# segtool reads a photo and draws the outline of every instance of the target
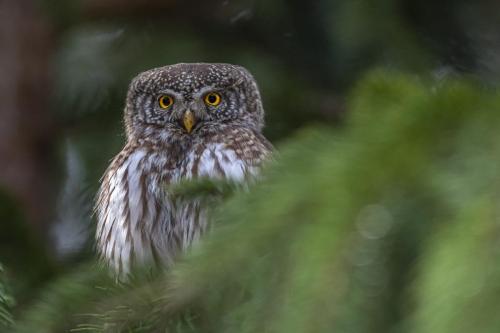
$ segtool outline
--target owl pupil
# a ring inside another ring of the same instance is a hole
[[[216,102],[217,99],[215,95],[209,95],[208,98],[209,103],[213,103],[212,104]]]

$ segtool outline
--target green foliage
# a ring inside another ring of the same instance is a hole
[[[61,332],[65,332],[76,326],[81,319],[86,317],[85,314],[89,311],[96,311],[95,305],[97,300],[107,297],[115,287],[107,274],[97,267],[91,265],[79,267],[72,272],[67,273],[61,277],[55,279],[46,285],[37,296],[37,300],[26,309],[23,310],[18,323],[15,327],[15,332],[37,332],[42,333]]]
[[[351,100],[352,117],[345,132],[333,136],[325,129],[302,133],[295,141],[285,146],[279,164],[269,172],[265,181],[248,195],[236,197],[222,209],[220,225],[225,225],[191,257],[187,265],[177,269],[178,295],[183,301],[203,299],[213,332],[316,332],[321,331],[386,332],[405,325],[414,297],[407,288],[420,279],[420,272],[413,263],[420,258],[429,236],[439,229],[450,226],[463,207],[479,195],[490,198],[499,184],[493,172],[478,173],[484,163],[496,166],[494,157],[499,148],[496,127],[499,116],[495,111],[500,101],[497,95],[474,87],[464,82],[444,82],[436,84],[396,74],[381,72],[372,75],[359,86]]]
[[[356,87],[349,100],[350,117],[344,128],[335,132],[326,127],[304,130],[280,146],[277,162],[270,166],[259,183],[226,199],[216,212],[213,232],[167,273],[141,275],[125,285],[116,285],[108,279],[100,280],[80,269],[56,282],[42,293],[41,301],[26,311],[19,321],[19,332],[59,332],[72,326],[76,331],[111,332],[294,332],[495,332],[499,329],[497,292],[500,286],[500,270],[496,264],[499,253],[497,194],[500,180],[497,175],[500,159],[499,94],[464,80],[435,81],[379,70],[371,74]],[[200,183],[173,190],[180,195],[190,195],[195,192],[220,195],[236,189],[230,185]],[[99,283],[108,287],[95,289]]]
[[[14,300],[8,290],[8,287],[6,282],[6,278],[4,272],[3,266],[0,263],[0,331],[2,331],[2,328],[10,327],[14,323],[12,315],[10,311],[12,306],[14,305]]]
[[[6,269],[5,277],[9,277],[9,286],[16,299],[22,303],[28,297],[32,290],[45,282],[52,277],[56,270],[54,264],[49,258],[41,241],[27,225],[18,203],[9,195],[0,188],[0,231],[0,263],[4,264]]]

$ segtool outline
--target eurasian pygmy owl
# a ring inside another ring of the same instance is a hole
[[[124,115],[127,142],[121,152],[114,158],[103,177],[97,200],[96,211],[98,222],[96,236],[98,249],[101,255],[119,275],[126,275],[136,263],[156,262],[168,266],[179,252],[187,248],[203,234],[207,227],[206,207],[198,200],[180,200],[169,194],[168,186],[182,180],[205,177],[245,182],[257,175],[262,164],[271,155],[272,147],[261,132],[264,122],[264,112],[258,87],[251,74],[243,67],[227,64],[179,64],[157,68],[141,73],[131,82],[126,100]]]

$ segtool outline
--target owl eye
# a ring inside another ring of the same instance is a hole
[[[167,95],[164,95],[160,97],[158,101],[159,105],[162,109],[166,109],[170,107],[173,103],[174,102],[173,98]]]
[[[206,104],[211,106],[215,106],[219,105],[221,101],[221,96],[217,93],[212,93],[208,93],[205,97],[204,100]]]

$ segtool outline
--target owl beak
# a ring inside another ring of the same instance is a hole
[[[188,133],[191,133],[192,129],[196,123],[194,115],[190,110],[188,110],[184,113],[183,118],[183,123],[184,127]]]

